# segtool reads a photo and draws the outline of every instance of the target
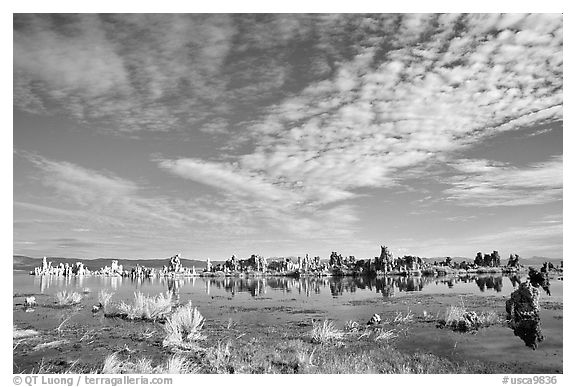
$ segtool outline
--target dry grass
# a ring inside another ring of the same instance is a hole
[[[80,303],[82,299],[82,295],[76,292],[70,292],[66,290],[65,290],[58,292],[55,296],[57,305],[62,306],[67,306],[74,305]]]
[[[456,330],[467,331],[479,329],[481,327],[485,327],[500,323],[501,319],[496,312],[492,311],[488,312],[477,313],[473,311],[469,311],[463,306],[450,306],[446,311],[444,319],[440,320],[440,324],[444,325]]]
[[[98,300],[104,313],[108,313],[108,306],[112,297],[114,293],[115,292],[110,292],[105,289],[103,289],[99,291],[98,296]]]
[[[333,322],[326,320],[322,322],[313,322],[313,328],[309,334],[311,337],[313,343],[324,343],[328,342],[332,340],[338,340],[343,338],[344,333],[336,328],[333,323]]]
[[[216,346],[208,349],[206,353],[206,359],[212,372],[220,374],[223,373],[230,373],[230,366],[232,361],[231,346],[230,341],[225,344],[219,341]]]
[[[383,329],[375,333],[374,341],[381,341],[379,340],[387,341],[397,337],[397,335],[394,329],[386,330]]]
[[[206,337],[200,333],[203,326],[205,319],[197,309],[189,302],[189,303],[176,309],[174,313],[166,318],[166,322],[164,328],[167,335],[163,342],[163,346],[177,347],[183,349],[199,349],[196,341],[205,339]]]
[[[351,320],[350,320],[345,323],[344,330],[346,332],[358,332],[360,329],[360,325],[358,322]]]
[[[167,359],[164,363],[154,366],[151,360],[146,358],[142,358],[132,361],[119,358],[117,353],[113,353],[105,358],[101,372],[104,374],[124,374],[128,373],[141,374],[190,374],[197,373],[198,368],[193,366],[186,358],[179,355],[174,355]]]
[[[140,292],[134,292],[134,300],[133,304],[128,304],[122,301],[118,307],[120,314],[122,314],[129,320],[139,319],[148,320],[154,320],[164,318],[171,312],[172,306],[171,297],[162,293],[157,296],[147,296]]]
[[[31,337],[35,337],[39,335],[39,332],[31,329],[19,329],[15,326],[13,326],[13,339],[23,339]]]
[[[414,315],[410,310],[406,312],[406,315],[403,315],[402,312],[397,312],[395,317],[393,321],[391,322],[396,323],[404,323],[413,322],[414,316]]]
[[[32,350],[35,351],[51,348],[60,348],[65,345],[69,343],[69,341],[67,340],[56,340],[54,341],[47,342],[45,343],[41,343],[35,346]]]

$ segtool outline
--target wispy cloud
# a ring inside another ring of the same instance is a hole
[[[44,185],[54,190],[58,196],[77,205],[78,210],[59,210],[44,206],[30,205],[24,203],[19,205],[25,208],[56,214],[78,216],[87,215],[83,211],[88,211],[98,220],[122,228],[131,227],[140,222],[143,217],[147,219],[147,224],[163,224],[167,226],[180,226],[190,218],[178,209],[186,207],[186,203],[176,201],[160,196],[148,196],[144,194],[142,188],[132,181],[121,178],[113,174],[84,168],[72,163],[47,159],[36,155],[24,154],[27,158],[35,164],[42,172],[41,177]],[[200,220],[198,215],[194,220]]]
[[[487,160],[457,160],[452,165],[459,173],[447,180],[453,186],[445,190],[446,200],[453,201],[463,206],[482,207],[532,205],[562,201],[563,173],[562,156],[557,156],[546,162],[534,164],[524,168],[519,168],[501,163],[491,162]]]
[[[267,182],[260,176],[255,174],[251,175],[245,175],[244,172],[234,165],[208,162],[196,159],[179,159],[177,160],[162,160],[157,163],[160,167],[178,176],[241,195],[272,200],[281,200],[286,199],[291,196],[291,192],[283,190]]]

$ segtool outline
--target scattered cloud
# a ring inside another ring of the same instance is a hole
[[[334,239],[353,235],[359,228],[362,198],[398,190],[422,192],[433,166],[450,186],[437,198],[433,192],[415,207],[439,203],[473,207],[536,205],[562,201],[562,156],[521,168],[489,160],[457,159],[466,150],[499,133],[563,120],[563,22],[561,14],[285,15],[162,15],[14,15],[14,109],[37,115],[63,115],[91,129],[142,136],[154,132],[183,134],[191,148],[187,154],[182,148],[154,160],[160,169],[180,179],[181,186],[194,187],[196,183],[212,188],[217,194],[183,198],[171,196],[152,184],[144,187],[141,178],[126,179],[111,172],[92,170],[70,162],[28,157],[42,173],[42,184],[78,208],[118,227],[151,230],[165,225],[172,230],[189,229],[208,235],[214,228],[235,236],[257,235],[264,228],[305,238]],[[198,152],[197,138],[209,138],[212,149]],[[465,218],[454,216],[452,222],[464,222]],[[420,208],[410,208],[405,213],[417,213]]]
[[[231,174],[229,165],[196,161],[187,176],[221,188],[233,180],[246,187],[250,178],[257,187],[265,181],[268,187],[282,187],[296,193],[300,200],[317,206],[357,197],[355,190],[368,187],[392,188],[421,164],[445,161],[449,153],[471,146],[496,133],[545,122],[562,119],[562,19],[560,15],[466,16],[411,15],[402,17],[396,37],[401,44],[382,52],[380,36],[375,36],[371,46],[357,45],[355,54],[350,60],[340,62],[332,77],[311,83],[300,92],[270,107],[266,116],[249,128],[255,144],[253,151],[239,156]],[[187,160],[172,161],[172,169],[182,169]],[[199,171],[208,169],[217,177],[212,182]],[[533,199],[537,202],[548,201],[547,197]]]

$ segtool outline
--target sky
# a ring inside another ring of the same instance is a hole
[[[472,257],[498,249],[501,255],[563,257],[563,22],[560,14],[423,14],[294,14],[191,14],[53,15],[15,14],[13,20],[13,253],[31,256],[161,258],[180,253],[190,259],[225,259],[231,256],[329,256],[332,251],[367,259],[378,255],[383,244],[396,255]]]

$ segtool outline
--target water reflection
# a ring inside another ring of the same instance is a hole
[[[74,287],[82,289],[85,283],[89,285],[118,291],[127,286],[134,291],[141,291],[145,293],[155,292],[152,288],[161,288],[170,293],[174,299],[179,300],[180,294],[180,289],[184,287],[203,288],[205,294],[209,295],[215,290],[221,293],[224,291],[233,297],[240,293],[247,293],[254,297],[264,297],[269,289],[286,294],[293,293],[307,297],[317,294],[329,292],[332,296],[337,297],[347,293],[354,293],[358,290],[366,290],[378,293],[385,297],[393,297],[399,293],[425,291],[426,287],[437,292],[444,288],[449,291],[457,286],[468,284],[475,284],[478,291],[502,292],[504,277],[500,275],[481,274],[450,277],[410,277],[390,276],[373,278],[359,277],[251,277],[247,278],[227,277],[189,277],[183,278],[151,277],[147,278],[139,277],[78,277],[38,276],[34,277],[34,286],[42,293],[46,293],[50,288],[59,289],[66,287]],[[516,274],[508,277],[515,290],[523,280],[521,276]]]
[[[503,283],[503,279],[500,275],[500,277],[488,276],[490,277],[478,277],[475,281],[479,288],[481,292],[483,292],[487,289],[493,289],[497,292],[501,292],[502,290]]]

